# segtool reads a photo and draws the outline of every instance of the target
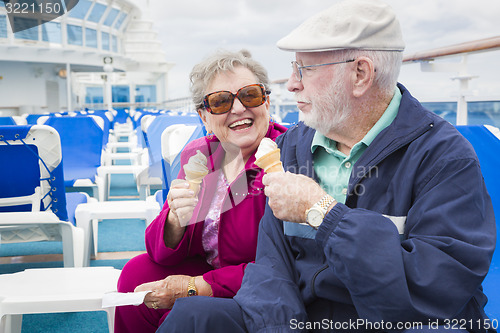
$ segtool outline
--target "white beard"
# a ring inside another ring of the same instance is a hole
[[[325,136],[329,133],[341,131],[347,126],[347,121],[352,114],[349,98],[342,80],[335,80],[325,89],[325,93],[323,95],[316,92],[311,96],[307,102],[311,103],[311,112],[307,113],[303,113],[303,119],[305,124],[315,129]]]

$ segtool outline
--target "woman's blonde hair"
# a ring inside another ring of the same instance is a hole
[[[260,63],[253,59],[249,51],[244,49],[237,52],[234,52],[226,50],[218,50],[193,67],[190,76],[191,85],[190,89],[193,101],[197,110],[204,108],[203,101],[206,89],[216,75],[222,72],[231,71],[236,67],[241,66],[250,70],[256,77],[259,83],[264,84],[266,91],[269,91],[269,80],[267,71]]]

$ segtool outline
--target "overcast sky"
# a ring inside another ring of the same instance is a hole
[[[176,64],[170,72],[169,81],[170,98],[189,97],[189,82],[188,77],[192,67],[205,56],[219,48],[223,48],[235,51],[245,47],[267,68],[271,80],[288,78],[291,70],[290,61],[294,59],[294,53],[279,50],[276,46],[276,42],[309,17],[337,2],[336,0],[150,0],[152,18],[165,52],[167,61]],[[397,13],[401,24],[406,47],[405,54],[496,36],[500,36],[500,24],[498,20],[500,12],[500,0],[387,0]],[[408,87],[414,96],[424,101],[455,100],[458,89],[458,82],[450,80],[458,73],[422,73],[419,64],[409,64],[403,66],[399,81]],[[500,50],[467,56],[469,74],[480,76],[470,81],[471,99],[500,98]],[[447,59],[454,62],[460,61],[461,57]]]

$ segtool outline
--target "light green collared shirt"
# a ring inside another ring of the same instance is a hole
[[[319,179],[321,187],[338,202],[345,203],[347,192],[348,182],[354,165],[358,160],[366,149],[380,132],[392,123],[397,115],[402,95],[398,88],[395,93],[389,105],[381,117],[360,142],[356,143],[351,150],[348,157],[337,149],[337,143],[316,131],[311,146],[311,150],[313,154],[314,169]]]

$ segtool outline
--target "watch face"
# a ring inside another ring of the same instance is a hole
[[[322,222],[324,217],[323,213],[319,210],[315,208],[311,208],[313,209],[310,209],[307,215],[307,223],[314,227],[318,227]]]
[[[189,295],[187,296],[195,296],[197,295],[196,290],[192,289],[189,289],[187,294]]]

